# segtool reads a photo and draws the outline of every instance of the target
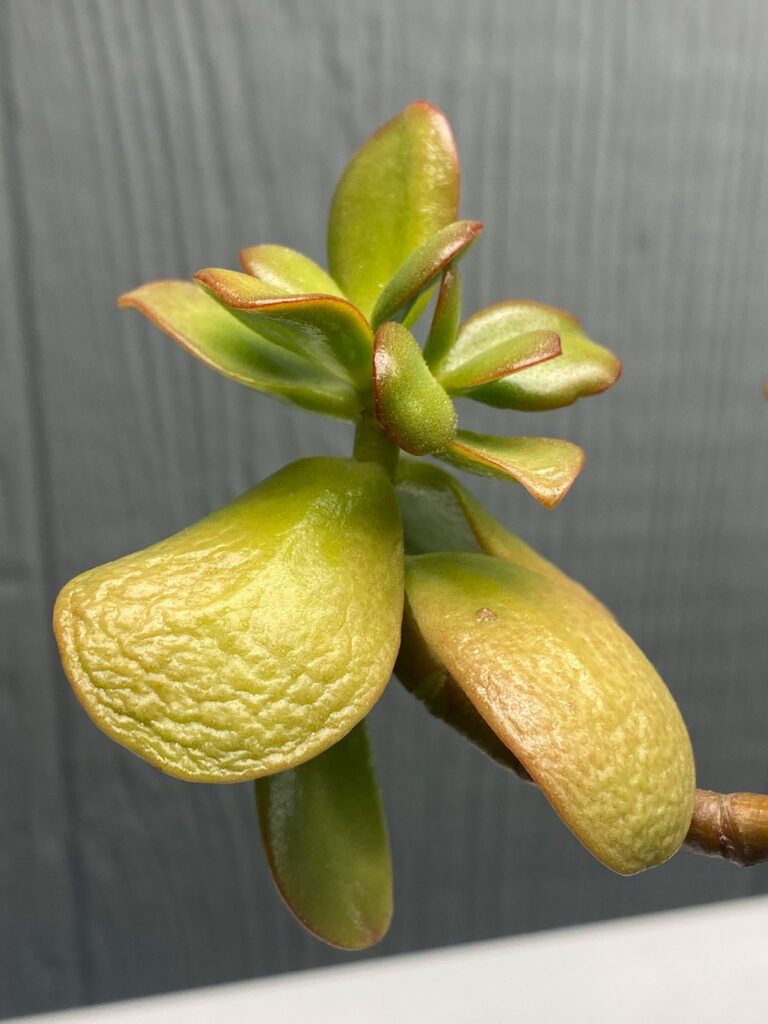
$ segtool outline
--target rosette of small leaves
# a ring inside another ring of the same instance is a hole
[[[166,541],[78,576],[61,591],[55,608],[55,629],[66,673],[89,716],[113,739],[172,775],[202,783],[256,780],[256,801],[268,860],[280,892],[302,923],[324,940],[348,949],[368,947],[386,932],[392,912],[391,866],[387,835],[364,719],[393,674],[431,711],[507,767],[538,784],[565,823],[604,864],[627,874],[661,863],[681,845],[691,822],[695,783],[690,742],[674,701],[651,665],[595,598],[498,523],[450,473],[422,460],[428,455],[463,471],[518,482],[547,508],[559,503],[581,468],[584,453],[570,441],[541,437],[496,437],[459,430],[453,400],[457,396],[513,410],[552,410],[611,387],[622,369],[615,356],[588,338],[573,315],[524,299],[500,302],[462,320],[460,263],[483,229],[477,221],[458,219],[459,166],[449,124],[434,106],[417,101],[367,139],[348,164],[332,198],[328,231],[328,272],[298,251],[263,243],[240,253],[242,270],[207,268],[190,280],[156,280],[122,296],[119,306],[136,308],[208,366],[242,384],[308,411],[355,423],[354,458],[309,458],[291,464],[234,501]],[[423,350],[409,330],[436,298]]]

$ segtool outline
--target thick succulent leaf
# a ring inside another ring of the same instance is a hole
[[[471,389],[517,372],[529,366],[536,365],[560,356],[562,350],[559,335],[553,331],[540,330],[523,333],[501,342],[469,359],[465,364],[455,366],[451,371],[435,372],[435,376],[450,394],[465,394],[472,398]]]
[[[356,308],[345,299],[330,295],[315,294],[289,296],[247,274],[229,270],[210,268],[199,272],[194,276],[200,286],[233,313],[245,325],[257,331],[273,343],[308,359],[364,392],[370,389],[370,367],[372,347],[372,335],[369,325]]]
[[[457,551],[493,554],[517,563],[571,588],[589,600],[595,600],[585,589],[504,528],[452,475],[431,464],[405,457],[398,462],[396,489],[403,524],[406,554]],[[494,760],[523,778],[529,779],[528,774],[514,755],[501,741],[483,719],[445,667],[428,647],[407,604],[404,613],[402,641],[395,667],[396,678],[437,718],[443,721],[478,747]]]
[[[332,745],[366,714],[389,680],[398,648],[402,613],[402,531],[393,487],[379,467],[346,459],[316,458],[293,463],[235,501],[178,534],[145,550],[84,573],[65,586],[56,602],[54,625],[65,670],[85,710],[108,735],[170,774],[191,780],[225,782],[260,777],[297,765]]]
[[[361,401],[351,386],[291,352],[275,345],[240,322],[218,303],[190,281],[161,280],[146,284],[122,296],[117,303],[122,308],[136,308],[181,345],[211,368],[245,385],[306,409],[342,418],[354,418],[360,411]]]
[[[513,479],[520,483],[545,507],[553,509],[565,495],[583,466],[584,455],[582,449],[573,443],[557,439],[528,437],[503,438],[477,434],[467,431],[458,431],[455,440],[446,451],[438,453],[438,457],[461,469],[474,474],[507,480]]]
[[[387,832],[365,722],[361,722],[348,734],[324,752],[297,767],[256,781],[256,796],[263,840],[273,877],[284,900],[304,926],[326,942],[348,950],[364,949],[378,942],[387,931],[392,915],[392,869]]]
[[[553,331],[560,336],[562,354],[555,359],[526,368],[511,375],[473,389],[468,397],[492,406],[532,411],[551,409],[568,405],[580,398],[602,392],[614,384],[621,372],[621,362],[609,351],[596,344],[584,335],[576,318],[560,310],[533,302],[520,300],[500,303],[478,312],[461,326],[454,346],[440,364],[429,363],[440,379],[485,351],[520,334],[536,331]]]
[[[424,349],[424,356],[428,366],[434,370],[440,363],[455,342],[459,326],[461,314],[462,291],[460,271],[456,265],[449,265],[444,269],[431,325]]]
[[[429,103],[417,102],[411,104],[384,125],[361,146],[345,169],[334,194],[329,214],[328,249],[330,272],[347,296],[369,317],[382,290],[408,256],[438,230],[457,219],[459,192],[459,164],[450,127],[444,115]]]
[[[373,362],[373,388],[376,417],[387,433],[405,451],[418,455],[442,451],[449,446],[456,432],[456,414],[450,398],[429,371],[417,342],[406,328],[394,322],[388,322],[380,327],[375,336]]]
[[[337,284],[324,269],[304,254],[284,246],[269,244],[264,244],[244,249],[240,252],[240,262],[246,272],[267,284],[293,295],[320,294],[332,295],[343,298],[343,294]]]
[[[572,589],[579,596],[600,606],[607,614],[611,614],[587,589],[563,572],[504,526],[453,476],[435,465],[403,457],[397,467],[396,492],[404,530],[405,549],[407,554],[452,551],[480,552],[512,562]]]
[[[695,787],[693,758],[685,726],[671,695],[649,662],[610,616],[572,591],[519,566],[483,555],[447,553],[409,557],[406,561],[407,604],[428,647],[443,664],[499,738],[513,751],[573,832],[597,858],[621,874],[630,874],[663,862],[679,848],[691,820]]]
[[[414,304],[447,266],[455,262],[468,251],[482,230],[482,225],[478,221],[457,221],[441,229],[428,239],[406,258],[389,282],[385,286],[375,304],[371,316],[371,324],[374,330],[388,320],[402,321],[412,310]]]
[[[530,777],[517,758],[492,730],[445,667],[429,648],[406,602],[401,643],[395,667],[395,675],[405,688],[423,704],[432,716],[444,722],[498,763],[526,780]]]
[[[418,554],[436,551],[452,551],[481,552],[482,550],[465,514],[451,487],[454,478],[442,469],[428,462],[403,455],[398,461],[395,480],[397,498],[403,523],[405,550],[407,554]]]

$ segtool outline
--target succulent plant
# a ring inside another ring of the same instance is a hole
[[[458,430],[453,398],[460,395],[497,408],[551,410],[610,388],[622,369],[615,356],[589,339],[569,313],[531,301],[503,301],[461,321],[460,261],[483,229],[477,221],[458,220],[459,166],[449,125],[439,110],[421,101],[408,106],[366,141],[347,165],[330,205],[327,271],[302,254],[276,244],[259,245],[241,252],[242,271],[208,268],[189,281],[156,280],[122,296],[119,306],[136,308],[210,367],[258,391],[313,412],[355,423],[353,458],[309,458],[292,463],[229,504],[165,541],[76,577],[60,593],[53,617],[64,668],[87,713],[110,737],[171,775],[202,783],[256,780],[256,799],[267,856],[278,888],[299,919],[320,938],[347,949],[363,948],[382,938],[392,913],[392,864],[364,719],[394,673],[429,709],[509,769],[538,784],[564,822],[597,858],[619,873],[631,874],[667,860],[691,834],[697,848],[724,853],[722,797],[696,795],[691,744],[675,702],[653,667],[598,600],[497,522],[451,473],[422,458],[429,455],[462,471],[518,482],[547,508],[559,503],[581,468],[584,453],[569,441],[537,437],[495,437]],[[409,329],[436,298],[423,350]],[[746,846],[731,827],[728,842],[746,860]],[[759,819],[754,802],[738,821]]]

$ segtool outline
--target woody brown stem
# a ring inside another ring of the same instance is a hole
[[[697,790],[692,820],[684,845],[693,852],[711,856],[719,856],[742,866],[750,866],[768,860],[768,795],[749,793],[722,794],[711,791]]]

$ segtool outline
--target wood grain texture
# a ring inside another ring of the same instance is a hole
[[[166,0],[8,0],[0,6],[0,339],[0,545],[0,757],[0,886],[0,1014],[118,998],[346,960],[302,933],[274,894],[261,854],[250,787],[191,786],[160,775],[103,737],[80,712],[53,657],[47,624],[56,589],[78,571],[148,544],[197,519],[294,457],[349,450],[349,428],[289,410],[210,373],[138,317],[114,309],[116,295],[156,276],[187,276],[202,266],[234,266],[239,247],[280,242],[322,260],[326,205],[347,157],[374,127],[417,96],[442,106],[454,126],[463,165],[462,215],[485,220],[487,231],[464,265],[466,311],[509,296],[538,299],[569,309],[626,363],[615,391],[556,413],[516,415],[460,403],[461,426],[486,433],[544,433],[577,441],[588,452],[584,473],[559,509],[545,513],[518,487],[467,479],[498,516],[604,599],[653,660],[679,700],[697,750],[700,785],[727,790],[768,788],[765,725],[768,410],[761,389],[768,372],[768,206],[766,126],[768,7],[759,0],[493,2],[333,0]],[[560,825],[539,794],[503,773],[426,714],[408,695],[391,686],[371,720],[393,844],[396,910],[392,930],[376,955],[768,890],[768,873],[684,856],[630,881],[604,872]]]

